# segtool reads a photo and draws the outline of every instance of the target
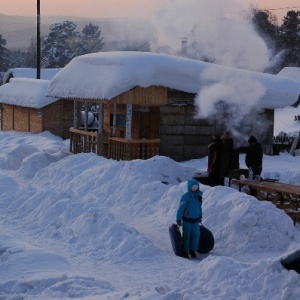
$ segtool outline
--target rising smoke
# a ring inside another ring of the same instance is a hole
[[[174,54],[180,53],[181,49],[181,39],[187,36],[189,45],[187,56],[191,58],[207,58],[212,61],[219,64],[234,67],[257,71],[262,71],[269,66],[270,62],[271,53],[264,41],[258,35],[255,31],[248,17],[251,9],[241,4],[243,0],[162,0],[162,7],[156,14],[155,24],[158,32],[157,40],[152,45],[153,50],[157,51],[164,45],[168,45],[169,53]]]
[[[272,52],[255,31],[248,17],[250,11],[249,0],[162,0],[162,6],[156,15],[155,24],[157,28],[158,35],[152,47],[153,52],[167,52],[171,54],[180,55],[182,38],[187,38],[186,57],[203,60],[226,66],[262,72],[271,65]],[[208,69],[203,76],[206,81],[213,83],[201,88],[195,101],[198,109],[197,118],[211,117],[223,127],[227,129],[237,139],[252,133],[253,128],[244,122],[246,115],[255,108],[257,103],[266,92],[262,85],[254,79],[241,79],[216,73]]]

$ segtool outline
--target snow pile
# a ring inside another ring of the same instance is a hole
[[[209,254],[199,255],[197,259],[189,260],[174,256],[169,237],[168,228],[174,221],[180,197],[186,189],[186,181],[197,172],[204,172],[208,158],[179,163],[165,157],[157,156],[148,160],[116,161],[90,154],[71,155],[67,151],[67,143],[49,133],[35,134],[8,132],[0,132],[0,150],[1,158],[0,181],[0,223],[2,231],[0,238],[0,299],[61,299],[76,298],[88,300],[95,299],[198,299],[200,294],[203,299],[296,299],[300,293],[299,274],[283,269],[279,259],[300,247],[299,229],[287,215],[270,203],[261,202],[246,194],[238,192],[236,188],[200,186],[204,192],[203,209],[204,213],[203,224],[213,232],[215,239],[215,247]],[[274,175],[274,158],[280,170],[278,177],[288,181],[296,177],[299,157],[282,154],[275,157],[264,156],[264,174]],[[295,172],[294,177],[289,176],[291,171]],[[245,158],[241,155],[241,164]]]

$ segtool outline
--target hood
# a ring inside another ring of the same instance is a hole
[[[198,185],[200,191],[200,185],[198,181],[194,179],[192,179],[188,181],[187,184],[187,188],[188,192],[190,192],[193,185]]]

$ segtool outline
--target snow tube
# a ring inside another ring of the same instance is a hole
[[[282,259],[281,258],[281,263],[285,269],[286,268],[288,270],[293,270],[300,274],[300,250],[298,250],[288,255],[286,258]]]
[[[198,250],[197,252],[203,254],[210,252],[213,249],[214,245],[214,237],[211,231],[207,228],[204,225],[200,224],[200,239],[199,243]]]
[[[176,224],[172,224],[169,228],[169,233],[172,246],[174,253],[178,256],[183,257],[183,241],[181,233],[178,225]]]
[[[214,237],[211,231],[207,228],[204,225],[200,224],[200,239],[198,248],[197,252],[203,254],[210,252],[213,249],[214,245]],[[172,246],[174,253],[178,256],[183,257],[183,241],[182,234],[181,234],[179,226],[176,224],[172,224],[169,228],[169,233]]]

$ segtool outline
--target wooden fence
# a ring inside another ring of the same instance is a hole
[[[117,160],[147,159],[159,154],[160,150],[160,139],[149,139],[127,140],[121,138],[113,137],[108,138],[108,153],[104,154],[109,158]],[[71,127],[70,130],[70,152],[75,154],[82,153],[87,153],[92,152],[98,155],[104,155],[103,151],[103,144],[101,144],[101,135],[96,132],[91,132],[78,129]]]
[[[72,127],[70,129],[70,152],[75,153],[73,154],[82,153],[87,153],[92,152],[98,155],[101,155],[101,135],[96,132],[92,132],[80,130]]]
[[[109,142],[108,157],[117,160],[124,160],[143,159],[147,159],[159,154],[160,143],[160,139],[150,139],[126,140],[121,138],[111,137],[109,138]]]

